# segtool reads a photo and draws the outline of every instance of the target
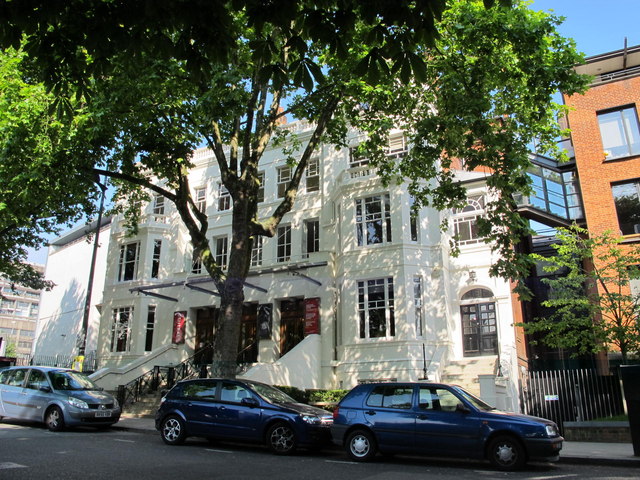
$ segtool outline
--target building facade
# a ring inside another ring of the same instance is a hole
[[[36,333],[36,327],[40,306],[41,291],[13,284],[0,276],[0,336],[3,340],[0,353],[0,357],[5,354],[6,348],[9,344],[15,345],[15,351],[18,359],[28,359],[31,353]],[[45,267],[41,265],[33,265],[35,269],[42,272]]]
[[[35,363],[56,364],[71,366],[70,360],[79,353],[80,344],[83,340],[81,332],[82,328],[92,263],[96,269],[93,278],[92,293],[88,313],[88,323],[85,352],[90,358],[94,358],[97,350],[100,315],[99,307],[101,303],[104,286],[104,274],[106,270],[111,218],[102,218],[97,248],[94,253],[97,222],[75,228],[51,242],[49,246],[45,274],[45,278],[53,282],[55,286],[50,291],[42,292],[35,344],[32,352]]]
[[[413,380],[425,378],[463,383],[480,393],[479,377],[485,375],[486,392],[498,389],[504,407],[517,410],[516,353],[510,284],[502,279],[490,278],[488,271],[495,259],[489,247],[478,237],[475,219],[482,214],[487,197],[484,173],[460,172],[459,180],[468,188],[468,205],[461,209],[442,213],[428,207],[415,214],[405,184],[384,185],[366,160],[351,153],[360,140],[354,133],[347,148],[338,150],[332,145],[321,146],[310,163],[293,210],[285,216],[274,238],[265,238],[253,248],[250,273],[245,286],[245,305],[238,359],[244,366],[243,376],[276,384],[310,388],[350,388],[359,382],[388,379]],[[193,256],[187,233],[173,207],[161,197],[154,197],[146,208],[136,236],[130,237],[120,217],[112,222],[97,350],[103,368],[93,376],[108,389],[128,381],[158,365],[175,365],[194,355],[205,364],[207,343],[213,338],[219,301],[210,278]],[[223,185],[211,150],[196,150],[190,178],[194,197],[209,219],[209,230],[216,260],[225,268],[231,231],[231,199]],[[270,148],[260,163],[262,183],[260,210],[265,217],[278,204],[292,173],[280,148]],[[391,136],[388,154],[401,157],[408,148],[400,131]],[[303,142],[311,133],[311,126],[297,121],[282,128],[292,129]],[[451,256],[450,241],[454,232],[458,234],[461,252],[458,257]],[[446,234],[439,228],[446,215],[453,228]]]

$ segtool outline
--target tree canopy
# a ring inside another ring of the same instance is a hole
[[[321,142],[343,146],[349,128],[360,130],[366,138],[360,149],[378,168],[385,181],[406,181],[418,204],[444,209],[461,204],[466,194],[451,170],[453,159],[464,159],[465,169],[485,168],[493,174],[486,180],[498,200],[490,203],[482,229],[503,256],[493,273],[517,279],[529,265],[514,253],[513,244],[528,231],[526,222],[515,211],[511,195],[528,190],[528,144],[536,137],[540,149],[561,156],[555,143],[561,132],[556,119],[562,108],[551,100],[557,89],[571,94],[582,90],[587,82],[571,68],[581,60],[573,43],[556,33],[559,18],[527,9],[527,3],[460,0],[421,0],[413,2],[305,1],[189,1],[125,2],[79,0],[66,2],[0,2],[4,23],[0,28],[0,44],[28,54],[22,65],[49,88],[60,123],[68,129],[73,147],[55,151],[69,178],[81,179],[69,195],[83,205],[91,188],[84,180],[100,173],[119,183],[121,197],[144,198],[151,190],[174,203],[189,233],[194,249],[221,292],[225,326],[217,339],[229,349],[221,355],[231,363],[243,297],[242,280],[247,276],[252,240],[261,235],[272,236],[284,215],[291,209],[309,159]],[[207,237],[208,219],[195,205],[188,176],[192,151],[201,144],[211,147],[233,204],[233,227],[228,268],[225,272],[215,263]],[[287,160],[295,169],[284,198],[266,218],[258,218],[259,161],[270,142],[286,145]],[[400,162],[384,155],[391,128],[402,128],[413,148]],[[283,115],[311,121],[316,128],[305,145],[279,127]],[[139,211],[132,207],[128,212],[133,221]]]
[[[551,308],[552,313],[531,323],[522,324],[527,334],[539,333],[544,343],[551,347],[569,349],[579,355],[606,350],[621,351],[623,364],[627,362],[629,355],[640,351],[640,293],[631,289],[631,281],[640,281],[640,248],[621,244],[621,238],[615,238],[610,231],[591,237],[586,229],[574,226],[568,229],[560,228],[557,234],[558,242],[552,245],[556,252],[550,258],[534,253],[533,258],[542,263],[544,271],[552,275],[542,280],[549,286],[550,298],[543,302],[543,306]]]

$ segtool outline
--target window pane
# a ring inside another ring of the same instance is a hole
[[[600,114],[598,115],[598,119],[604,151],[608,156],[608,158],[615,158],[632,155],[640,154],[640,134],[638,126],[637,114],[634,108],[626,108],[621,110]]]
[[[640,234],[640,183],[633,182],[612,186],[612,190],[621,234],[624,235]]]

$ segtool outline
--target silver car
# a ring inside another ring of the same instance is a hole
[[[66,426],[84,426],[107,427],[118,422],[121,412],[118,402],[112,395],[104,391],[94,383],[84,374],[73,370],[50,367],[11,367],[0,372],[0,418],[5,417],[43,422],[52,431],[60,431]]]

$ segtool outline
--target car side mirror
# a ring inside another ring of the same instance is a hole
[[[461,403],[458,403],[456,406],[456,410],[454,411],[459,412],[465,414],[466,414],[470,413],[470,409]]]
[[[51,387],[47,386],[40,386],[38,390],[42,392],[49,393],[53,392],[52,391]]]
[[[259,403],[256,399],[252,397],[247,397],[249,398],[242,398],[241,400],[241,404],[247,406],[252,407],[256,407],[260,404]]]

